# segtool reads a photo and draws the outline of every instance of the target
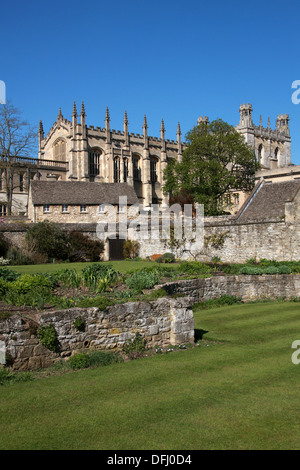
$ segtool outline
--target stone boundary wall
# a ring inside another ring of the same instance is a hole
[[[164,298],[150,302],[132,302],[111,306],[102,311],[97,308],[77,308],[40,314],[35,320],[17,315],[12,316],[5,320],[0,321],[0,340],[5,342],[6,351],[13,360],[13,369],[18,370],[36,369],[46,367],[77,352],[93,349],[121,349],[125,342],[134,338],[137,331],[146,339],[148,346],[152,347],[173,344],[194,343],[194,322],[193,313],[191,308],[192,300],[186,297],[184,298],[170,299]],[[37,336],[37,325],[43,326],[52,324],[55,328],[59,345],[59,353],[53,353],[41,344]],[[85,332],[77,331],[73,322],[80,317],[85,321]]]
[[[230,295],[242,298],[242,300],[247,301],[262,299],[274,299],[282,297],[288,298],[295,297],[300,297],[300,275],[281,274],[283,275],[243,275],[219,276],[207,278],[188,280],[174,281],[163,285],[168,294],[176,294],[180,296],[187,296],[192,299],[194,303],[200,302],[220,297],[223,295]],[[155,286],[160,289],[162,286]]]
[[[222,262],[233,263],[243,263],[252,258],[259,259],[264,258],[279,261],[291,260],[298,261],[300,257],[299,223],[287,223],[281,219],[275,220],[253,221],[242,224],[235,222],[231,216],[214,218],[206,218],[204,225],[204,248],[199,251],[198,244],[188,244],[177,252],[174,251],[175,256],[184,260],[191,260],[196,259],[203,262],[211,261],[212,257],[219,257]],[[0,224],[0,232],[15,245],[22,248],[27,231],[31,224]],[[154,254],[161,254],[172,251],[161,239],[145,240],[140,242],[140,257],[145,258]],[[97,239],[96,224],[59,224],[64,231],[79,231],[93,239]],[[218,247],[211,241],[215,238],[224,238]],[[106,242],[106,254],[108,245]]]

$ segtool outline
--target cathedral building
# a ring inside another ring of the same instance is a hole
[[[30,186],[35,180],[53,182],[60,181],[92,183],[125,183],[134,191],[140,204],[147,208],[153,204],[168,205],[168,197],[163,194],[163,174],[168,162],[173,159],[180,161],[186,145],[182,140],[180,125],[178,122],[176,141],[165,139],[165,121],[161,121],[160,138],[149,136],[146,115],[142,124],[142,134],[129,133],[128,113],[124,112],[123,131],[111,129],[111,121],[108,108],[106,111],[103,128],[87,125],[85,108],[83,102],[79,115],[74,102],[71,120],[65,119],[60,109],[56,120],[47,134],[44,133],[42,121],[40,121],[38,134],[39,146],[38,158],[19,158],[16,162],[14,200],[14,214],[31,214],[28,205],[32,203],[28,197]],[[266,127],[263,126],[261,117],[259,125],[253,124],[251,104],[242,104],[239,109],[240,117],[236,130],[244,136],[246,142],[254,148],[256,157],[261,166],[259,177],[273,178],[281,176],[284,180],[300,174],[300,167],[291,164],[291,139],[289,129],[289,118],[287,114],[278,115],[275,129],[271,129],[270,118]],[[2,168],[0,164],[0,216],[6,216],[5,187]],[[246,195],[233,192],[231,197],[232,213],[236,212],[244,202]],[[198,122],[209,122],[208,116],[198,117]],[[65,188],[71,188],[70,184]]]

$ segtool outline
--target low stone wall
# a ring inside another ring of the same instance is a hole
[[[13,361],[13,369],[18,370],[35,369],[49,366],[53,363],[80,351],[87,351],[91,348],[96,349],[121,349],[126,341],[134,338],[137,331],[146,339],[148,346],[166,346],[170,344],[194,343],[194,322],[191,299],[187,298],[168,299],[164,298],[151,302],[133,302],[112,306],[103,311],[96,308],[77,308],[40,314],[37,323],[30,319],[16,315],[0,322],[0,341],[5,341],[6,351]],[[60,351],[56,353],[50,351],[40,343],[37,337],[37,326],[44,326],[51,324],[55,327]],[[81,332],[76,330],[73,322],[80,317],[85,322],[85,331]]]
[[[300,275],[246,275],[218,276],[209,278],[175,281],[163,285],[164,289],[170,294],[174,294],[191,297],[194,303],[208,300],[220,297],[223,295],[230,295],[242,298],[245,301],[260,299],[273,299],[283,297],[288,298],[300,296]]]

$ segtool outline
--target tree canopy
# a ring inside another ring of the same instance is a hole
[[[187,147],[183,152],[182,161],[173,161],[168,164],[164,174],[164,192],[169,193],[173,201],[181,202],[185,200],[196,202],[204,205],[204,215],[218,215],[224,213],[224,205],[221,198],[231,190],[250,192],[255,182],[255,173],[258,168],[254,150],[245,141],[243,136],[237,132],[234,127],[219,119],[208,123],[200,123],[187,133],[186,137]]]

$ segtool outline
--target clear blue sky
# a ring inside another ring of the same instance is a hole
[[[258,125],[260,113],[265,127],[269,116],[274,129],[277,114],[289,113],[292,142],[292,162],[300,165],[300,106],[292,103],[292,82],[300,78],[299,61],[300,25],[299,2],[292,0],[285,2],[276,0],[212,2],[189,0],[116,1],[68,0],[60,1],[2,1],[0,8],[1,25],[0,34],[1,53],[0,80],[5,81],[7,96],[30,123],[36,125],[42,119],[46,134],[56,119],[60,106],[64,116],[70,120],[74,100],[79,112],[82,99],[85,104],[88,125],[104,127],[105,109],[109,106],[112,128],[122,130],[124,111],[128,112],[129,132],[142,133],[143,116],[147,115],[149,135],[159,136],[160,122],[164,118],[167,139],[176,139],[177,122],[180,121],[183,136],[196,122],[198,116],[207,115],[210,120],[220,118],[235,126],[239,121],[239,104],[250,102],[253,106],[253,120]]]

